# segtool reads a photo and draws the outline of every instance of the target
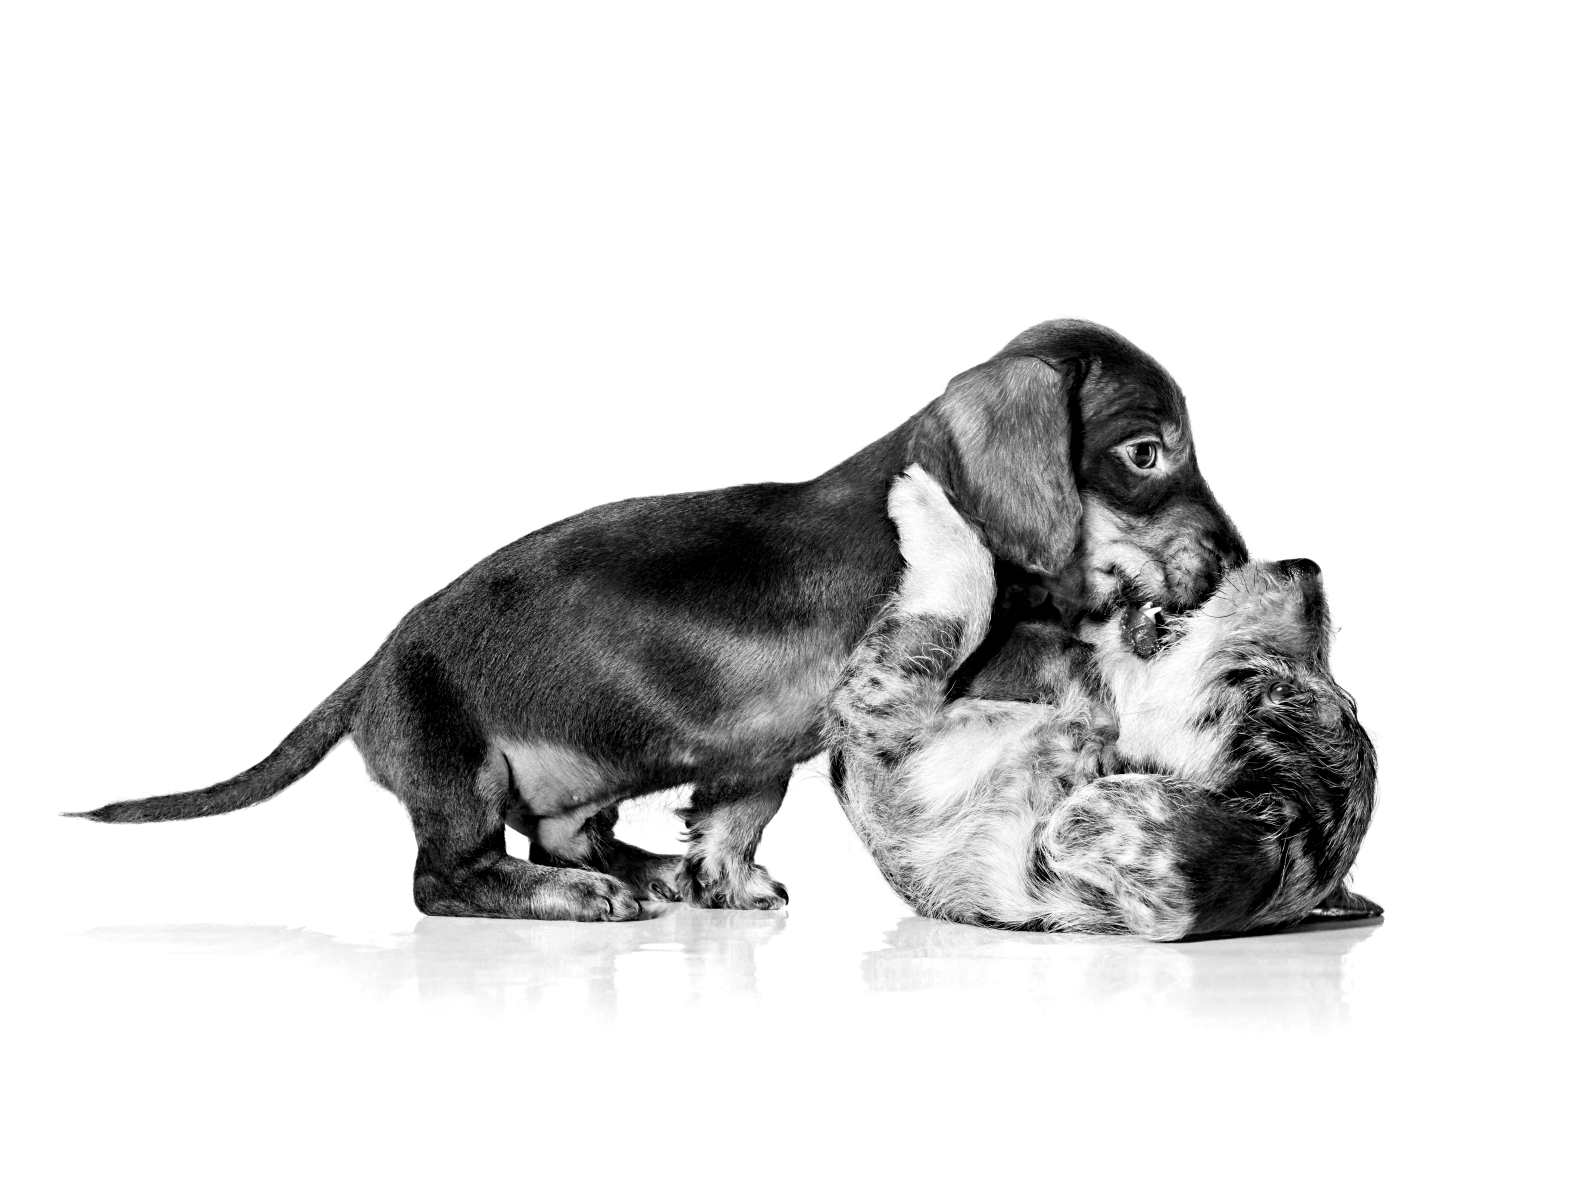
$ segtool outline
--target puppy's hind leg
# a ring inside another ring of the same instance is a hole
[[[427,915],[598,921],[632,919],[638,915],[638,903],[624,883],[600,873],[538,865],[506,854],[503,815],[516,801],[512,769],[470,708],[466,695],[439,658],[419,643],[390,641],[371,673],[353,734],[374,779],[397,796],[409,814],[417,842],[413,899]]]
[[[685,900],[699,907],[738,909],[780,909],[788,903],[786,888],[772,879],[762,865],[754,864],[753,857],[765,826],[774,817],[784,798],[790,774],[789,768],[764,779],[734,779],[696,783],[690,804],[683,810],[689,846],[678,874],[678,886]]]
[[[625,883],[640,900],[676,901],[681,899],[677,886],[677,874],[682,862],[682,856],[657,854],[616,839],[613,834],[620,810],[614,803],[581,821],[576,815],[556,819],[515,821],[511,816],[508,823],[529,836],[531,843],[529,858],[532,863],[556,867],[584,867],[603,872]]]
[[[595,921],[632,919],[638,915],[638,901],[624,883],[600,872],[540,865],[508,855],[505,849],[503,812],[505,773],[492,757],[466,776],[403,775],[393,786],[410,813],[418,844],[413,897],[423,914],[445,916]]]

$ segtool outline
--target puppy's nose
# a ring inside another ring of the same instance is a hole
[[[1312,560],[1303,558],[1278,561],[1278,570],[1281,575],[1296,578],[1302,578],[1319,576],[1321,572],[1319,565]]]

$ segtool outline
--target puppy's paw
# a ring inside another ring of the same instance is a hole
[[[534,899],[538,910],[535,916],[548,919],[587,921],[622,921],[635,919],[639,914],[638,896],[624,882],[602,873],[578,869],[557,869],[559,875],[537,893]]]
[[[968,616],[990,610],[994,591],[993,561],[977,532],[954,509],[941,486],[920,465],[914,464],[892,485],[887,509],[898,530],[901,554],[908,566],[900,587],[900,607],[906,613]]]
[[[678,878],[684,858],[677,855],[649,855],[637,863],[620,865],[615,874],[632,888],[641,900],[676,902],[682,899]]]
[[[762,866],[751,862],[722,863],[694,858],[685,860],[677,874],[677,888],[683,899],[696,907],[716,909],[773,910],[785,908],[789,899],[786,888],[774,880]]]

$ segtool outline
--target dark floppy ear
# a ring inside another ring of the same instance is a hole
[[[1169,822],[1173,861],[1186,882],[1192,918],[1187,936],[1243,931],[1255,925],[1267,909],[1280,909],[1289,898],[1279,895],[1284,885],[1301,878],[1284,859],[1297,858],[1285,835],[1285,815],[1255,814],[1203,789],[1191,788],[1178,800]]]
[[[1204,788],[1167,776],[1133,773],[1106,777],[1077,788],[1054,813],[1044,831],[1043,844],[1051,873],[1081,886],[1105,911],[1134,933],[1160,941],[1249,928],[1273,900],[1285,873],[1280,821],[1238,808]]]
[[[1035,571],[1055,574],[1070,563],[1079,539],[1081,506],[1072,459],[1074,424],[1070,377],[1039,359],[1004,355],[961,374],[951,381],[945,393],[918,416],[909,459],[922,464],[945,488],[960,511],[978,525],[991,549],[1000,557]]]

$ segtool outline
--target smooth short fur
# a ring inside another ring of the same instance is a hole
[[[999,927],[1098,932],[1127,930],[1162,940],[1296,922],[1329,897],[1340,903],[1358,899],[1339,888],[1368,826],[1374,797],[1375,756],[1349,696],[1332,680],[1326,662],[1330,630],[1318,570],[1311,561],[1252,563],[1231,570],[1199,610],[1172,621],[1165,644],[1143,658],[1129,632],[1135,604],[1086,620],[1078,638],[1053,627],[1022,632],[1011,657],[1033,667],[1035,700],[952,698],[950,678],[984,638],[994,589],[992,558],[976,533],[950,505],[943,488],[917,466],[891,490],[890,504],[907,567],[898,592],[854,651],[831,702],[832,781],[845,810],[891,884],[923,915]]]
[[[1052,588],[1060,608],[1075,612],[1126,583],[1175,610],[1194,605],[1245,548],[1197,470],[1183,398],[1167,372],[1121,337],[1095,325],[1066,319],[1031,328],[991,360],[956,377],[943,395],[899,428],[817,479],[621,501],[554,523],[498,551],[408,613],[379,651],[257,767],[206,790],[105,805],[87,816],[107,822],[159,821],[222,813],[264,801],[301,776],[346,734],[356,742],[372,775],[407,807],[418,841],[414,896],[423,912],[469,916],[627,919],[641,898],[677,896],[710,907],[777,908],[787,894],[752,858],[761,833],[781,802],[793,767],[822,749],[824,704],[847,655],[899,578],[902,565],[884,503],[891,483],[914,460],[931,470],[1035,604]],[[685,856],[657,856],[616,840],[612,833],[620,800],[692,782]],[[504,822],[530,836],[529,861],[505,853]]]

